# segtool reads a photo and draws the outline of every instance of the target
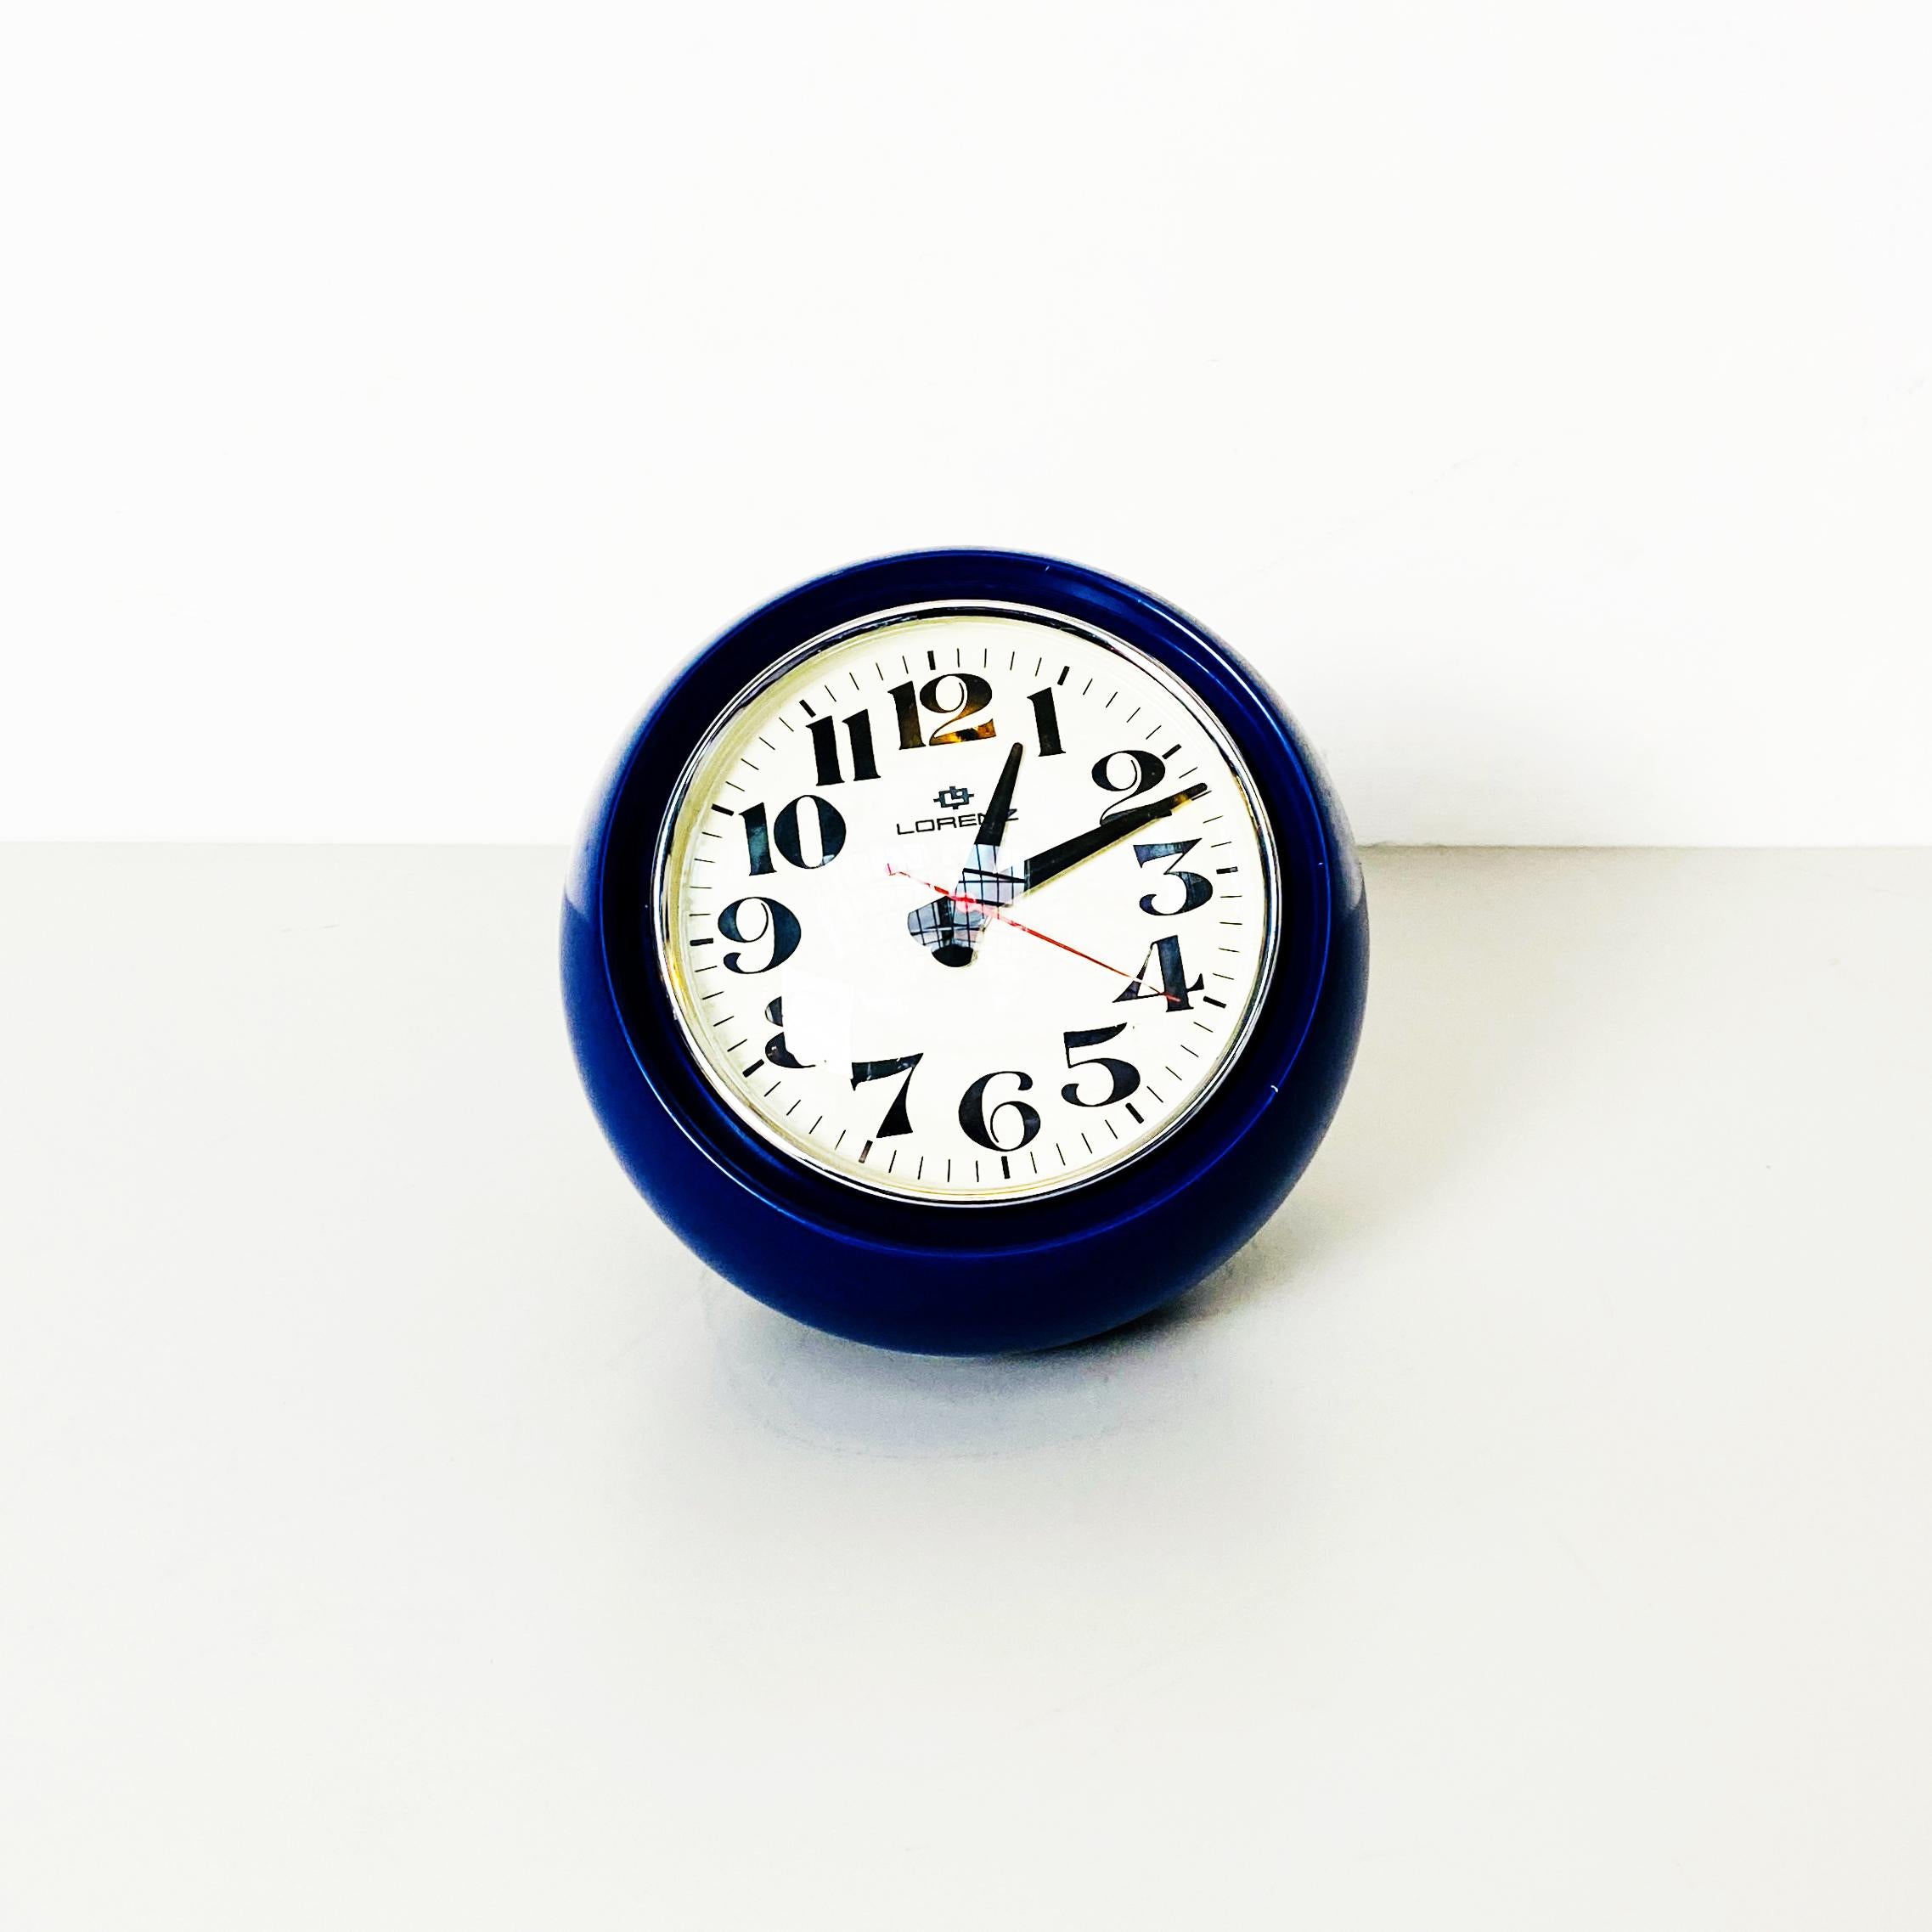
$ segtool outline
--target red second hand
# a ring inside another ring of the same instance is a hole
[[[888,864],[887,875],[906,877],[952,903],[980,910],[1028,934],[1096,966],[1131,983],[1136,977],[1021,921],[992,902],[980,900],[968,894],[949,892],[925,879]],[[1173,1004],[1177,1003],[1174,995],[1162,989],[1162,996]]]

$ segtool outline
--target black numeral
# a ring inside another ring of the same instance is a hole
[[[813,793],[791,802],[780,811],[774,824],[774,839],[782,857],[793,867],[813,870],[830,863],[843,848],[847,829],[843,816],[827,801]],[[808,858],[801,831],[800,808],[809,807],[815,827],[812,843],[818,855]]]
[[[846,821],[835,806],[816,795],[806,795],[781,808],[774,822],[768,823],[766,807],[762,803],[746,808],[741,815],[747,843],[750,871],[752,876],[772,875],[775,870],[770,849],[774,840],[780,855],[793,867],[814,870],[831,862],[842,850],[847,833]],[[813,848],[817,856],[808,857],[805,841],[802,836],[801,808],[808,808],[815,826]]]
[[[894,704],[902,750],[922,748],[925,743],[923,725],[919,715],[915,684],[909,682],[892,688],[889,694]]]
[[[1163,869],[1165,876],[1181,883],[1183,889],[1182,904],[1169,907],[1157,907],[1152,893],[1142,896],[1138,903],[1142,912],[1158,917],[1177,917],[1207,903],[1213,896],[1212,881],[1200,874],[1179,869],[1174,862],[1184,857],[1199,842],[1198,838],[1181,841],[1135,844],[1137,862],[1143,866],[1162,859],[1170,861]]]
[[[772,946],[771,956],[761,965],[746,965],[745,953],[725,953],[723,962],[727,971],[744,974],[758,974],[774,969],[795,952],[802,938],[798,918],[776,899],[755,896],[737,900],[724,908],[718,915],[718,927],[727,938],[747,945],[758,945],[769,939]],[[747,931],[742,917],[748,908],[763,908],[763,917],[758,931]]]
[[[808,728],[814,748],[817,783],[828,786],[844,782],[834,719],[816,718]],[[870,713],[863,711],[842,720],[850,742],[854,782],[876,779],[880,776],[875,758]]]
[[[1131,1063],[1103,1055],[1077,1062],[1073,1057],[1074,1050],[1101,1045],[1126,1031],[1126,1022],[1106,1028],[1068,1031],[1062,1035],[1067,1067],[1106,1068],[1110,1077],[1109,1090],[1096,1099],[1083,1099],[1079,1094],[1077,1081],[1066,1084],[1062,1090],[1062,1097],[1071,1104],[1088,1108],[1108,1106],[1128,1098],[1141,1086],[1141,1075]]]
[[[1053,688],[1048,687],[1029,695],[1028,701],[1034,713],[1038,754],[1042,758],[1062,753],[1064,748],[1061,741]]]
[[[922,1052],[895,1058],[852,1063],[851,1084],[854,1089],[863,1083],[904,1073],[905,1077],[895,1095],[875,1136],[881,1139],[905,1135],[912,1131],[908,1108],[908,1097],[912,1073],[923,1057]]]
[[[767,1021],[781,1029],[766,1044],[763,1057],[773,1065],[792,1070],[801,1070],[816,1064],[805,1062],[796,1057],[786,1045],[783,1031],[782,997],[768,1003],[763,1014]]]
[[[1151,997],[1165,999],[1169,1011],[1191,1011],[1190,993],[1202,990],[1205,980],[1198,975],[1191,983],[1186,980],[1178,938],[1163,937],[1153,943],[1138,975],[1116,999],[1115,1004]]]
[[[1094,782],[1106,791],[1124,794],[1121,800],[1101,814],[1102,822],[1137,799],[1158,788],[1166,775],[1164,760],[1141,749],[1117,751],[1104,756],[1093,765],[1091,774]],[[1132,769],[1118,783],[1112,775],[1121,760],[1128,761]]]
[[[985,1107],[985,1091],[990,1082],[1005,1077],[1017,1079],[1019,1092],[1029,1091],[1034,1083],[1025,1072],[1009,1071],[988,1073],[972,1083],[963,1097],[959,1110],[960,1124],[968,1137],[991,1151],[1011,1153],[1026,1146],[1039,1133],[1041,1119],[1036,1109],[1022,1101],[1011,1098],[995,1104],[989,1114]],[[994,1125],[1001,1115],[1010,1112],[1018,1117],[1019,1132],[1018,1139],[1005,1142],[996,1137]]]
[[[755,876],[774,874],[775,868],[771,859],[769,821],[766,806],[761,803],[746,808],[741,816],[748,848],[750,873]]]
[[[976,674],[955,672],[942,673],[928,681],[915,696],[915,685],[910,682],[892,688],[889,694],[894,704],[902,749],[915,749],[926,745],[935,746],[995,737],[997,729],[991,720],[967,726],[962,721],[984,710],[993,698],[990,683]],[[924,736],[921,708],[942,715],[944,723],[928,737]],[[957,702],[946,693],[948,686],[957,687]]]

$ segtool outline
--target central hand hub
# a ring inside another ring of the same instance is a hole
[[[1021,893],[1022,882],[1018,875],[998,870],[995,853],[977,844],[954,891],[915,910],[907,916],[908,929],[938,963],[953,967],[968,965],[977,957],[978,940],[989,919]]]
[[[1010,902],[1022,890],[1018,876],[1000,870],[999,849],[1011,814],[1012,798],[1023,746],[1017,742],[1008,753],[985,812],[982,814],[971,853],[955,890],[917,909],[907,917],[908,930],[938,963],[949,966],[966,966],[977,956],[977,942],[991,911]],[[971,796],[961,786],[941,792],[957,791],[961,797]]]

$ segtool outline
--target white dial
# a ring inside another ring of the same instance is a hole
[[[676,1014],[706,1075],[738,1116],[795,1157],[855,1186],[929,1201],[982,1204],[1078,1186],[1138,1157],[1173,1130],[1214,1088],[1242,1045],[1274,961],[1278,889],[1274,847],[1238,756],[1209,713],[1170,675],[1130,646],[1060,617],[1007,606],[949,605],[882,614],[807,645],[739,700],[696,752],[675,797],[654,880],[660,956]]]

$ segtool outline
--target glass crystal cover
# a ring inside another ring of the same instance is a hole
[[[1174,678],[1129,646],[1062,617],[1010,606],[949,605],[880,614],[808,644],[743,695],[704,738],[684,772],[656,863],[656,949],[675,1013],[704,1074],[741,1120],[798,1159],[853,1186],[930,1202],[981,1205],[1079,1186],[1133,1161],[1176,1129],[1211,1094],[1246,1039],[1275,960],[1279,887],[1275,849],[1239,757],[1210,712]]]

